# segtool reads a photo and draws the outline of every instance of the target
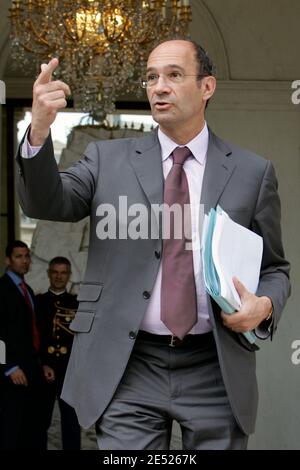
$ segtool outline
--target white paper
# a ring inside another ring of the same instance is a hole
[[[233,284],[232,278],[237,277],[245,286],[250,292],[255,293],[258,287],[263,248],[263,241],[261,237],[248,229],[236,223],[222,210],[217,216],[212,242],[212,253],[213,259],[220,281],[220,295],[226,299],[238,311],[241,305],[239,296]]]

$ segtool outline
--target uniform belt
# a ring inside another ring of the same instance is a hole
[[[138,333],[137,338],[143,341],[147,341],[155,343],[162,345],[166,345],[170,347],[178,347],[188,345],[198,345],[202,347],[211,346],[215,344],[213,333],[211,331],[206,333],[200,334],[193,334],[195,335],[190,334],[186,335],[182,340],[176,336],[170,335],[160,335],[154,334],[141,330]]]

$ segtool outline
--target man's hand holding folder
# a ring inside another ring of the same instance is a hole
[[[233,282],[237,292],[239,294],[241,302],[241,306],[239,310],[232,315],[228,315],[222,311],[221,314],[224,325],[237,333],[241,333],[254,330],[260,323],[268,318],[272,312],[272,303],[269,297],[259,297],[247,290],[245,286],[236,278],[234,276]]]
[[[222,318],[225,326],[238,333],[242,333],[251,344],[257,339],[252,331],[264,320],[270,317],[272,310],[272,301],[267,297],[259,297],[255,295],[259,281],[263,247],[262,237],[231,220],[227,213],[218,206],[216,210],[212,209],[205,217],[202,236],[202,256],[204,279],[207,291],[222,309]]]

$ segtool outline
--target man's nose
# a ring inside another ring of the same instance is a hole
[[[155,92],[160,94],[162,93],[166,93],[170,92],[170,87],[169,82],[167,77],[163,75],[159,75],[157,82],[154,86],[154,90]]]

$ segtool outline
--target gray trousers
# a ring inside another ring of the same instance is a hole
[[[246,449],[248,438],[238,426],[232,412],[222,378],[215,345],[212,332],[194,337],[190,337],[180,345],[171,347],[156,335],[138,335],[135,345],[125,372],[113,398],[106,410],[96,424],[97,439],[100,450],[169,450],[173,419],[179,423],[182,433],[182,449],[187,450],[202,450]]]

